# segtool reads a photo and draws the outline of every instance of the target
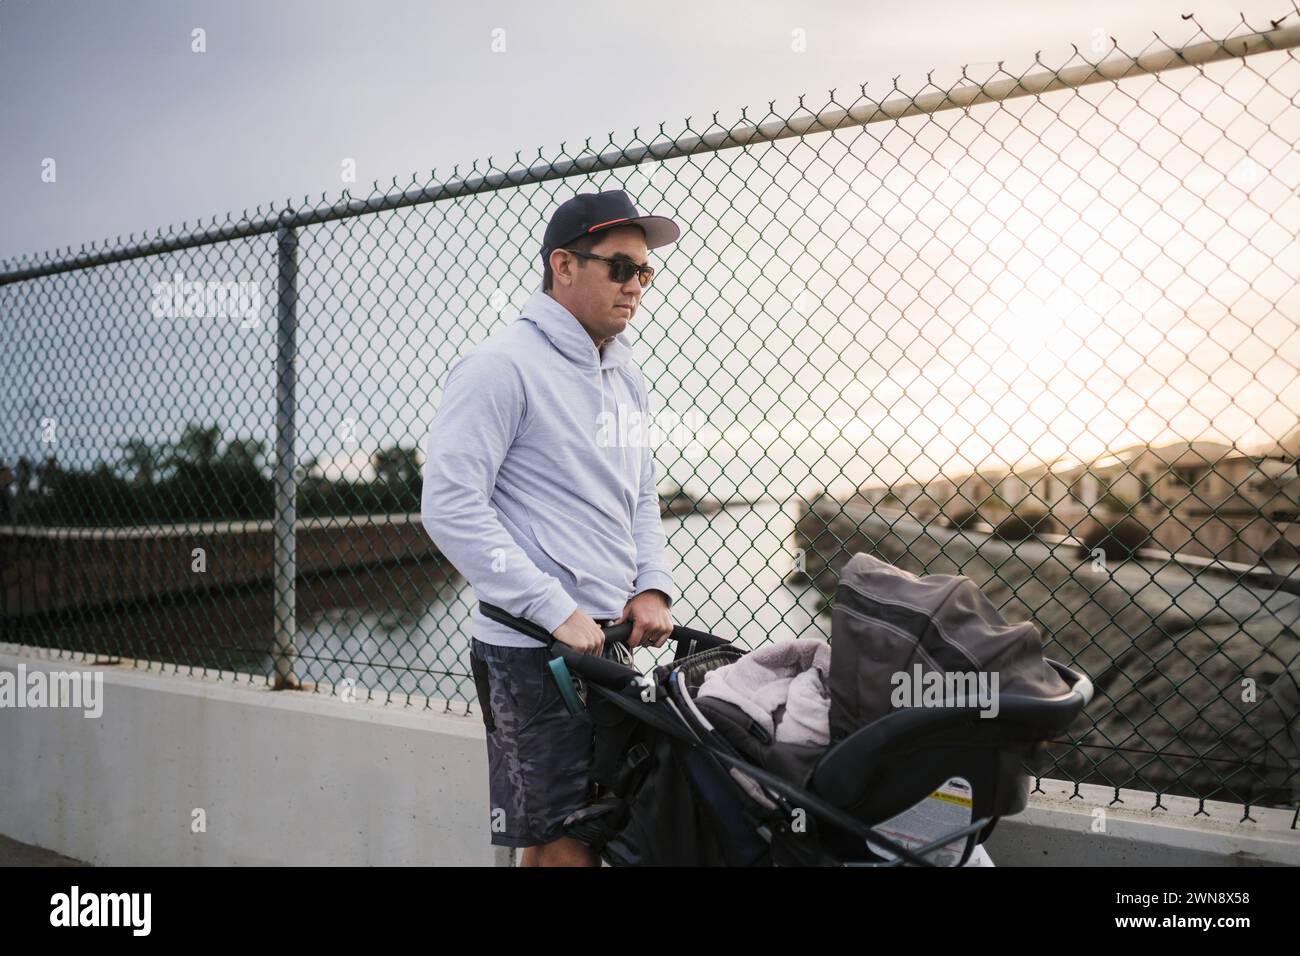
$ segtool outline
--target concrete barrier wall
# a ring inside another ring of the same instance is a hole
[[[129,528],[84,529],[0,528],[0,617],[16,619],[53,611],[112,605],[140,599],[271,581],[274,573],[273,525],[269,520]],[[431,558],[437,553],[417,514],[300,519],[297,530],[296,561],[299,575]],[[204,571],[195,571],[195,549],[203,549]]]
[[[0,834],[98,865],[491,865],[496,858],[488,836],[486,752],[481,718],[297,692],[277,692],[245,683],[136,670],[128,663],[96,670],[103,674],[103,712],[97,719],[68,708],[0,709],[0,749],[5,765],[0,777]],[[0,670],[92,670],[67,662],[11,653],[13,644],[0,646]],[[206,832],[192,832],[196,809],[206,815]]]
[[[1249,821],[1243,821],[1243,805],[1162,795],[1157,808],[1153,793],[1044,779],[1024,812],[999,821],[985,847],[997,865],[1042,866],[1300,866],[1300,829],[1293,829],[1294,810],[1251,807]]]
[[[0,834],[98,865],[490,865],[508,862],[488,841],[488,797],[483,725],[479,716],[380,704],[302,692],[274,692],[232,676],[196,678],[121,665],[91,669],[9,644],[0,645],[0,671],[84,671],[102,674],[102,715],[94,719],[70,708],[0,708]],[[1024,813],[1000,822],[987,847],[996,865],[1300,864],[1300,837],[1285,811],[1252,811],[1256,821],[1242,824],[1240,806],[1208,804],[1164,798],[1165,810],[1150,810],[1152,794],[1120,791],[1124,805],[1113,805],[1114,790],[1046,781]],[[206,831],[193,832],[198,810],[205,815]],[[1097,807],[1105,808],[1105,830],[1098,830]]]

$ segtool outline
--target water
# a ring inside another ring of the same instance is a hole
[[[297,642],[300,659],[313,680],[335,684],[351,678],[359,695],[395,690],[454,701],[475,699],[468,667],[468,617],[473,604],[473,591],[459,574],[449,578],[442,565],[423,563],[383,570],[398,586],[370,598],[363,594],[301,616]],[[669,553],[677,558],[674,577],[681,594],[672,607],[674,621],[724,636],[749,649],[770,640],[829,635],[827,619],[817,622],[817,593],[809,587],[784,582],[796,563],[791,541],[795,518],[794,510],[771,502],[725,509],[714,514],[664,518]],[[667,646],[657,651],[647,648],[636,651],[636,665],[646,671],[672,650]],[[269,650],[259,658],[257,673],[273,672]],[[358,572],[359,577],[381,572]]]
[[[468,664],[468,621],[474,598],[466,581],[442,562],[428,561],[350,571],[299,580],[296,676],[305,683],[336,684],[351,680],[358,696],[405,699],[407,693],[465,704],[476,699]],[[829,635],[829,620],[816,621],[817,594],[807,586],[784,583],[795,563],[792,542],[794,507],[760,503],[727,508],[711,515],[669,516],[662,520],[680,594],[672,609],[674,621],[719,634],[749,649],[767,640]],[[28,627],[9,638],[19,642],[159,662],[197,671],[219,671],[268,676],[274,674],[272,648],[273,590],[267,585],[163,601],[140,609],[87,611],[58,626]],[[638,649],[635,663],[645,671],[672,650]]]

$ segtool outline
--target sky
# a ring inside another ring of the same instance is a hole
[[[1093,0],[866,2],[662,2],[624,7],[599,2],[532,3],[299,0],[0,0],[0,243],[0,259],[116,237],[302,197],[341,192],[341,161],[355,158],[358,184],[425,181],[428,174],[492,157],[531,156],[590,138],[625,140],[633,129],[677,128],[685,117],[738,116],[741,108],[792,107],[801,93],[820,105],[830,89],[880,91],[919,88],[930,69],[940,78],[963,64],[1029,64],[1037,51],[1056,63],[1102,36],[1114,36],[1124,50],[1143,49],[1155,33],[1172,42],[1195,32],[1179,15],[1192,11],[1211,35],[1224,35],[1244,16],[1254,25],[1289,12],[1289,3],[1251,0]],[[56,159],[57,182],[41,182],[42,161]],[[206,30],[206,53],[191,52],[194,28]],[[804,53],[792,50],[795,29],[805,30]]]
[[[675,208],[688,230],[667,256],[638,323],[639,358],[660,411],[703,422],[702,444],[656,452],[675,481],[725,495],[880,481],[1099,454],[1137,442],[1203,438],[1254,445],[1292,430],[1300,404],[1295,187],[1300,184],[1300,142],[1299,62],[1284,58],[1269,84],[1236,62],[1008,102],[740,151],[670,162],[662,175],[631,190],[643,208]],[[1068,61],[1074,43],[1097,59],[1112,37],[1131,54],[1195,37],[1186,3],[665,3],[615,19],[608,5],[445,4],[0,2],[0,260],[297,200],[416,184],[493,157],[498,165],[641,135],[766,113],[856,99],[864,82],[869,97],[953,83],[965,63],[973,77]],[[507,320],[538,284],[530,259],[555,191],[505,194],[303,230],[299,455],[362,462],[379,444],[419,442],[437,402],[437,378],[452,358]],[[274,328],[149,320],[148,290],[177,270],[274,289],[273,258],[264,238],[230,246],[219,261],[192,252],[55,279],[43,306],[0,292],[11,344],[10,402],[23,416],[0,422],[0,447],[7,458],[37,439],[36,422],[59,420],[74,440],[64,459],[85,459],[136,435],[163,441],[191,419],[270,439]],[[1213,37],[1287,13],[1277,4],[1199,3],[1196,20]],[[599,189],[626,184],[622,171],[598,178]]]

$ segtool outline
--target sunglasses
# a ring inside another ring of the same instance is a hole
[[[642,288],[649,287],[655,272],[654,268],[648,265],[639,265],[629,257],[620,256],[612,258],[571,249],[563,249],[567,252],[585,259],[590,259],[603,261],[609,264],[611,280],[622,285],[635,274]]]

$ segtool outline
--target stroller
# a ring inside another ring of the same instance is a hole
[[[565,820],[565,834],[593,847],[610,866],[647,865],[700,866],[831,865],[835,866],[964,865],[1002,817],[1020,812],[1027,805],[1029,778],[1025,768],[1040,759],[1046,740],[1065,732],[1093,696],[1089,679],[1064,665],[1035,656],[1057,694],[1001,693],[996,717],[982,716],[975,705],[894,707],[823,747],[777,741],[734,703],[697,694],[708,671],[736,662],[747,654],[720,636],[678,625],[673,630],[674,658],[643,676],[632,664],[629,622],[605,628],[605,654],[601,657],[574,652],[539,627],[488,603],[479,603],[482,614],[549,645],[550,667],[570,714],[586,711],[593,723],[592,800]],[[855,562],[876,560],[860,554],[844,570],[835,601],[850,613],[862,594],[845,588]],[[837,616],[831,644],[842,634]]]

